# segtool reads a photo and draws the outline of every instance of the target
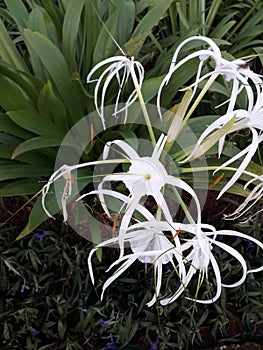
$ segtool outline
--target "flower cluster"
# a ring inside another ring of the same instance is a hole
[[[216,282],[208,298],[198,298],[197,294],[191,298],[200,303],[212,303],[220,297],[222,287],[236,287],[243,283],[248,273],[263,271],[263,266],[253,269],[249,268],[243,256],[233,247],[222,241],[228,237],[248,240],[263,250],[263,244],[258,240],[243,233],[231,230],[217,230],[214,226],[203,223],[199,199],[192,187],[185,181],[177,176],[169,174],[164,164],[167,137],[163,132],[155,143],[155,137],[151,133],[152,151],[151,156],[142,156],[125,140],[114,140],[105,145],[102,160],[71,166],[64,165],[52,175],[42,191],[42,202],[45,212],[51,216],[44,203],[51,184],[59,179],[64,179],[65,184],[61,200],[61,205],[65,221],[67,221],[67,204],[72,192],[72,171],[82,167],[113,163],[128,165],[128,170],[105,175],[96,189],[80,196],[78,200],[91,195],[98,195],[103,211],[110,217],[117,214],[111,208],[111,202],[117,200],[118,208],[119,226],[115,221],[112,237],[97,244],[90,253],[88,263],[91,279],[95,281],[92,264],[93,254],[99,249],[106,246],[118,246],[120,253],[119,258],[111,264],[108,271],[116,269],[103,285],[102,297],[109,286],[125,271],[137,261],[146,264],[152,264],[155,278],[155,292],[148,304],[151,307],[159,298],[161,305],[166,305],[175,301],[194,280],[197,284],[197,291],[205,281]],[[164,88],[169,82],[173,74],[189,60],[199,59],[195,82],[186,88],[192,93],[188,102],[193,104],[187,115],[180,116],[180,122],[185,123],[203,96],[217,78],[221,75],[231,88],[230,99],[224,103],[227,104],[226,113],[207,126],[192,149],[186,153],[183,164],[199,156],[203,147],[208,149],[218,142],[218,155],[221,156],[227,135],[247,128],[252,136],[251,144],[214,169],[218,171],[226,168],[235,172],[219,193],[219,197],[231,188],[236,181],[245,173],[253,178],[245,184],[245,189],[256,181],[256,185],[244,202],[232,213],[233,217],[240,217],[262,198],[263,174],[259,175],[246,171],[247,167],[263,139],[263,79],[251,71],[245,60],[237,60],[229,61],[223,58],[220,50],[213,40],[205,37],[192,37],[181,43],[173,56],[169,71],[161,83],[157,97],[157,107],[161,120],[162,114],[160,103],[161,95]],[[96,83],[94,96],[96,109],[101,119],[104,128],[106,128],[104,108],[106,92],[113,78],[117,79],[119,87],[116,100],[115,115],[120,112],[119,103],[122,87],[131,75],[134,88],[124,107],[125,113],[138,96],[149,132],[154,132],[151,128],[140,90],[142,86],[144,75],[143,66],[132,58],[117,56],[104,61],[95,66],[88,76],[88,82],[92,82],[91,78],[97,70],[107,65],[105,71],[101,74]],[[221,250],[230,255],[240,266],[237,280],[230,284],[225,284],[216,255]],[[169,267],[177,280],[177,288],[169,295],[162,295],[162,282],[165,267]],[[167,198],[167,191],[174,194],[174,199],[185,212],[187,222],[177,222],[171,213]],[[209,47],[198,50],[179,60],[183,48],[193,41]],[[194,200],[195,218],[180,197],[178,200],[178,190],[186,193]],[[151,213],[144,204],[145,196],[152,196],[156,204],[156,213]],[[247,109],[237,108],[237,98],[241,93],[246,97]],[[109,159],[109,154],[114,147],[124,156],[119,159]],[[124,193],[117,190],[115,184],[120,182],[125,186]],[[235,162],[243,158],[237,169],[228,166]],[[213,68],[210,72],[203,68],[208,60]],[[198,88],[206,82],[197,97]],[[188,108],[181,108],[186,112]]]
[[[241,254],[232,247],[220,241],[217,237],[239,237],[255,243],[263,250],[263,244],[254,238],[236,231],[226,230],[217,231],[213,226],[201,223],[201,207],[195,192],[182,180],[168,174],[159,159],[164,143],[165,138],[162,134],[154,149],[152,157],[141,157],[124,141],[116,141],[112,144],[118,144],[127,155],[130,162],[130,169],[126,172],[105,176],[98,189],[82,196],[79,198],[92,194],[98,194],[105,211],[110,217],[110,211],[106,204],[104,196],[120,199],[120,214],[123,210],[122,217],[117,235],[98,244],[90,253],[88,262],[91,278],[94,284],[94,276],[92,266],[92,257],[95,251],[105,246],[118,246],[120,250],[120,257],[109,267],[108,271],[118,265],[117,269],[113,274],[104,284],[102,294],[102,299],[106,288],[136,261],[153,265],[156,278],[155,294],[147,305],[152,306],[160,295],[164,265],[169,265],[176,273],[179,283],[178,288],[172,296],[161,299],[160,304],[165,305],[174,301],[181,295],[193,278],[196,273],[200,274],[199,287],[206,276],[207,280],[210,264],[216,280],[216,290],[215,295],[208,299],[197,299],[196,301],[202,303],[211,303],[218,299],[221,293],[222,286],[227,287],[235,287],[243,283],[248,273],[263,270],[263,266],[256,269],[249,270],[245,261]],[[174,221],[171,215],[163,193],[166,185],[183,189],[191,195],[196,205],[197,213],[196,223],[185,224]],[[236,282],[229,285],[223,283],[221,278],[220,269],[213,252],[215,246],[224,250],[238,261],[242,270],[241,276]],[[105,181],[123,181],[129,191],[128,197],[116,191],[102,188]],[[156,217],[149,212],[139,201],[145,195],[150,195],[155,198],[158,208]],[[143,216],[138,222],[136,212]],[[124,246],[128,247],[128,254],[124,254]],[[107,155],[109,145],[105,145]]]

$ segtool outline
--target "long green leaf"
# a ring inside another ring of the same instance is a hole
[[[39,164],[33,165],[18,163],[17,164],[13,164],[5,165],[0,166],[0,181],[9,180],[26,177],[32,177],[37,176],[37,177],[50,175],[52,169],[48,168],[47,166],[43,166]]]
[[[62,138],[58,138],[44,137],[39,136],[25,141],[17,146],[12,155],[13,159],[22,154],[26,152],[31,151],[37,149],[51,147],[55,147],[60,146],[61,142],[62,142]]]
[[[18,137],[22,139],[27,139],[33,136],[33,134],[22,127],[19,126],[12,121],[8,116],[4,114],[0,114],[0,132],[2,132],[10,134]]]
[[[93,64],[93,54],[97,41],[97,35],[94,35],[94,33],[99,33],[101,25],[99,18],[94,9],[95,8],[98,12],[97,0],[94,4],[91,0],[86,0],[85,4],[83,20],[82,21],[82,30],[84,34],[82,43],[80,43],[81,47],[80,56],[78,63],[80,74],[85,77],[90,70]],[[82,66],[82,71],[81,69]]]
[[[57,125],[62,127],[62,128],[66,129],[67,124],[65,123],[67,122],[66,115],[66,110],[64,105],[62,101],[58,98],[53,90],[52,85],[50,81],[49,81],[43,86],[42,91],[41,91],[37,101],[38,107],[39,112],[47,117],[51,120]]]
[[[3,144],[0,144],[0,158],[2,158],[11,159],[13,151],[14,148],[12,146]]]
[[[209,8],[209,11],[206,20],[206,28],[207,34],[209,31],[211,26],[214,21],[215,17],[222,2],[222,0],[213,0]]]
[[[76,67],[76,52],[77,38],[79,34],[80,26],[80,21],[85,1],[86,0],[78,0],[76,1],[69,1],[67,6],[63,23],[62,36],[62,51],[68,63],[70,71],[73,71]]]
[[[27,72],[29,71],[28,68],[19,52],[18,51],[15,45],[9,36],[9,35],[1,19],[0,20],[0,36],[1,40],[0,51],[0,57],[5,61],[19,70]]]
[[[61,42],[62,29],[62,25],[63,17],[61,12],[59,8],[53,0],[45,0],[43,3],[43,7],[44,7],[46,11],[49,15],[53,22],[56,27],[57,33],[60,40]]]
[[[0,187],[0,196],[14,196],[25,195],[34,194],[36,193],[42,188],[43,184],[37,180],[35,179],[23,179]]]
[[[40,7],[36,7],[31,11],[28,19],[27,28],[38,32],[42,34],[50,40],[51,40],[58,48],[60,44],[59,42],[59,38],[56,27],[51,18],[44,8]]]
[[[7,7],[10,14],[11,14],[21,31],[26,27],[27,20],[29,15],[26,7],[23,2],[18,0],[19,1],[9,0],[5,0],[5,3]]]
[[[38,91],[40,88],[42,84],[38,79],[30,74],[23,72],[17,70],[7,66],[0,62],[0,74],[11,79],[11,80],[21,88],[21,93],[25,93],[29,99],[32,104],[34,105],[36,100],[37,100],[38,95]]]
[[[148,102],[152,100],[157,94],[159,87],[163,79],[162,75],[161,77],[156,77],[144,80],[143,84],[142,85],[142,93],[145,101]]]
[[[19,240],[23,238],[33,231],[35,229],[42,223],[48,219],[48,217],[44,211],[41,204],[41,198],[40,196],[34,205],[30,213],[28,222],[26,226],[19,235],[16,239]],[[59,209],[59,208],[56,197],[52,196],[49,200],[49,209],[52,214],[58,213]]]
[[[52,82],[53,82],[65,105],[69,111],[73,120],[74,121],[78,121],[84,114],[76,96],[73,93],[71,86],[71,77],[65,58],[59,50],[50,40],[40,33],[25,29],[25,33],[24,33],[26,40],[30,45],[35,54],[41,61],[45,69],[49,75]]]
[[[51,137],[63,138],[66,132],[65,128],[64,130],[48,119],[40,114],[36,110],[30,109],[25,109],[21,110],[11,111],[7,113],[12,120],[18,125],[38,135],[44,136]]]
[[[130,36],[132,29],[134,25],[135,15],[135,7],[133,1],[129,0],[125,0],[117,3],[110,8],[111,12],[108,18],[105,23],[105,27],[102,28],[99,34],[94,52],[93,58],[95,63],[115,54],[118,49],[115,42],[110,36],[114,38],[120,47],[124,45]],[[110,33],[109,35],[108,29]],[[104,29],[107,28],[108,30]]]
[[[134,31],[131,38],[132,39],[140,35],[146,34],[152,32],[153,28],[157,25],[165,13],[169,8],[173,2],[175,0],[161,0],[163,1],[158,1],[158,3],[150,9],[146,15],[143,18]],[[138,52],[141,47],[143,43],[142,42],[139,48],[138,46]]]
[[[11,80],[4,76],[0,74],[0,104],[6,111],[18,109],[29,108],[30,106],[30,101],[28,97],[24,92],[19,86],[14,84]]]

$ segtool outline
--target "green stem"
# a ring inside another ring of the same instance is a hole
[[[150,138],[154,146],[156,144],[156,140],[154,134],[151,123],[146,107],[143,96],[141,92],[140,86],[139,86],[136,74],[135,73],[133,67],[131,67],[131,70],[130,70],[133,81],[141,107],[148,130]]]
[[[204,167],[186,168],[182,169],[182,173],[190,173],[206,171],[219,169],[218,168],[218,166],[206,166],[208,167]],[[233,167],[225,167],[221,170],[237,172],[237,168]],[[255,177],[255,174],[251,172],[244,170],[243,173],[251,177]]]
[[[206,83],[205,85],[199,94],[194,103],[185,117],[183,123],[185,124],[192,114],[201,100],[212,84],[216,79],[218,76],[218,74],[213,74]]]
[[[195,223],[195,222],[190,213],[187,206],[180,195],[179,194],[176,188],[174,187],[172,188],[179,205],[182,207],[183,211],[185,214],[190,224],[191,223]]]

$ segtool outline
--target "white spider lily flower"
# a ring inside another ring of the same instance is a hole
[[[46,206],[46,197],[50,190],[50,186],[57,181],[61,179],[65,181],[63,192],[61,196],[61,206],[64,218],[64,222],[66,222],[68,217],[66,205],[68,200],[72,193],[72,188],[74,184],[74,178],[72,174],[73,171],[84,167],[96,165],[104,163],[112,163],[117,162],[115,163],[126,162],[122,159],[115,159],[113,160],[103,160],[90,162],[74,165],[64,165],[59,168],[52,174],[47,182],[43,187],[41,191],[42,195],[42,207],[48,217],[54,218],[49,211]]]
[[[227,184],[223,188],[219,194],[218,198],[220,198],[239,178],[247,167],[258,148],[258,146],[263,140],[263,88],[261,91],[257,98],[255,105],[247,110],[241,109],[229,113],[219,118],[206,128],[199,138],[197,143],[189,156],[182,161],[185,162],[192,158],[202,145],[202,144],[209,136],[211,139],[211,134],[217,130],[219,130],[228,123],[235,117],[235,121],[226,134],[219,139],[218,156],[220,159],[226,135],[243,129],[250,129],[252,136],[251,144],[224,163],[217,168],[215,172],[221,170],[241,158],[244,157],[236,172]]]
[[[116,78],[119,86],[119,91],[118,91],[115,103],[115,110],[114,115],[121,112],[121,111],[125,110],[127,119],[127,110],[130,105],[136,100],[137,96],[137,90],[141,89],[144,77],[144,69],[140,62],[134,60],[134,57],[119,56],[115,56],[104,60],[96,65],[90,72],[87,77],[87,83],[96,82],[94,93],[95,106],[96,110],[100,117],[103,125],[104,129],[106,129],[105,123],[104,112],[104,108],[106,93],[109,86],[114,77]],[[125,84],[128,80],[130,75],[134,85],[134,89],[130,95],[123,108],[119,109],[118,108],[120,98],[122,89]],[[106,66],[105,70],[101,74],[97,80],[93,78],[94,74],[104,66]],[[101,95],[99,94],[101,89]]]
[[[186,88],[182,89],[182,91],[193,87],[192,99],[194,97],[199,83],[209,78],[208,81],[200,95],[203,96],[204,94],[209,88],[219,75],[224,76],[226,81],[233,81],[232,89],[227,112],[233,111],[238,94],[244,89],[246,90],[250,107],[254,104],[253,95],[253,91],[247,80],[250,80],[255,86],[257,93],[259,92],[259,87],[262,82],[261,76],[251,71],[246,61],[240,59],[229,61],[223,58],[220,50],[212,39],[202,36],[194,36],[185,40],[179,45],[174,54],[172,60],[169,70],[162,82],[159,88],[157,98],[157,105],[160,116],[161,116],[161,109],[160,105],[161,95],[164,86],[168,84],[173,74],[183,65],[188,61],[199,56],[200,61],[197,72],[195,82]],[[207,49],[202,49],[197,51],[178,61],[179,54],[183,47],[188,43],[197,40],[209,45]],[[210,58],[214,63],[214,70],[202,76],[202,69],[205,61]]]
[[[215,302],[221,296],[222,287],[232,288],[241,285],[245,280],[248,273],[263,271],[263,265],[258,268],[248,270],[246,262],[242,255],[237,250],[230,246],[217,240],[217,236],[236,237],[242,239],[248,240],[258,245],[263,250],[263,244],[256,239],[240,232],[228,230],[221,230],[217,231],[213,226],[204,224],[192,224],[190,225],[182,225],[182,230],[187,231],[195,236],[191,239],[186,239],[186,242],[182,244],[182,251],[187,251],[191,250],[189,254],[185,257],[184,263],[190,265],[184,280],[182,280],[181,285],[173,295],[160,301],[161,305],[166,305],[175,301],[182,293],[186,288],[192,279],[192,278],[198,271],[201,275],[201,279],[198,284],[200,288],[205,276],[208,280],[208,270],[211,265],[216,279],[216,293],[212,298],[205,300],[203,299],[187,298],[199,303],[208,304]],[[242,274],[238,281],[231,284],[226,284],[222,283],[220,269],[217,261],[213,253],[213,247],[216,246],[222,249],[231,255],[240,263],[242,270]]]
[[[67,165],[63,165],[51,175],[46,185],[43,186],[42,191],[42,206],[47,216],[53,218],[53,217],[50,213],[46,207],[45,203],[46,195],[48,194],[51,184],[58,180],[58,179],[63,178],[65,179],[65,184],[63,192],[61,199],[61,205],[63,213],[64,221],[65,223],[67,220],[67,216],[68,218],[66,207],[67,200],[71,194],[72,190],[72,186],[71,175],[72,167],[71,167]]]
[[[123,253],[123,245],[122,241],[127,228],[130,223],[133,213],[137,208],[140,200],[144,195],[153,196],[157,204],[162,211],[166,219],[169,223],[173,221],[168,207],[163,194],[164,186],[170,185],[181,189],[189,193],[196,203],[198,219],[196,220],[200,221],[201,213],[200,203],[196,194],[192,188],[184,181],[168,174],[164,166],[159,159],[162,153],[167,137],[162,134],[156,144],[151,157],[140,157],[134,149],[127,143],[121,140],[112,141],[105,146],[104,158],[107,157],[111,145],[117,145],[126,155],[126,159],[131,163],[129,170],[126,172],[113,174],[105,176],[99,185],[96,192],[99,196],[101,204],[106,214],[111,216],[104,199],[105,190],[103,187],[105,182],[122,181],[130,192],[129,196],[130,200],[126,207],[121,223],[119,238],[121,257]],[[116,192],[112,191],[111,195],[114,197]]]
[[[224,215],[226,220],[227,219],[236,219],[242,216],[252,208],[263,196],[263,175],[256,176],[245,184],[244,189],[248,189],[246,188],[251,184],[256,181],[260,182],[254,187],[246,198],[244,202],[240,205],[238,207],[234,212],[228,215]],[[263,210],[261,210],[260,210],[256,213],[252,215],[254,216],[259,212]]]
[[[165,236],[164,232],[172,229],[177,230],[181,224],[175,223],[172,226],[164,221],[156,221],[154,217],[149,212],[145,215],[149,220],[144,222],[140,222],[132,225],[126,229],[125,238],[125,242],[128,242],[132,251],[130,254],[123,256],[118,259],[108,268],[107,272],[117,265],[122,263],[120,267],[114,272],[112,276],[107,279],[103,286],[101,297],[102,300],[105,291],[115,280],[137,260],[143,263],[154,264],[154,274],[156,277],[155,293],[153,297],[147,304],[150,307],[155,303],[160,293],[163,271],[163,265],[170,263],[172,267],[176,270],[180,279],[184,280],[186,275],[185,266],[183,261],[180,241],[177,237],[173,243]],[[118,237],[115,237],[99,244],[90,252],[88,260],[89,271],[94,284],[94,280],[91,261],[92,256],[96,250],[106,245],[114,244],[118,242]],[[137,209],[142,209],[143,207]]]

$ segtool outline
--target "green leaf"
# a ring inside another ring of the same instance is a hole
[[[21,71],[11,67],[7,65],[6,64],[5,62],[1,62],[0,67],[0,74],[12,80],[15,84],[12,85],[19,85],[17,86],[21,88],[21,94],[27,95],[27,99],[31,104],[35,105],[35,101],[37,100],[38,92],[42,84],[37,78],[25,72],[21,72]]]
[[[210,34],[210,37],[215,38],[222,38],[229,32],[232,27],[236,22],[235,20],[231,20],[231,21],[229,20],[238,14],[238,12],[237,11],[233,11],[223,18],[216,26]]]
[[[7,134],[2,132],[0,132],[0,142],[1,144],[10,146],[15,147],[19,144],[20,140],[16,137],[12,135]]]
[[[51,40],[55,45],[59,47],[59,40],[57,30],[51,18],[47,12],[44,8],[38,6],[31,11],[28,19],[27,28],[40,33]]]
[[[115,40],[121,48],[123,46],[130,36],[132,29],[134,25],[135,17],[135,7],[133,1],[129,0],[125,0],[120,2],[116,2],[116,4],[112,4],[110,8],[111,12],[108,18],[105,23],[105,27],[102,28],[99,34],[96,45],[94,51],[93,58],[95,63],[101,61],[107,57],[112,56],[115,54],[118,48],[114,40]],[[104,29],[107,28],[108,30]]]
[[[206,27],[206,31],[208,32],[213,23],[216,16],[218,12],[218,10],[222,2],[222,0],[213,0],[210,6],[209,7],[209,11],[207,16],[205,25]]]
[[[142,92],[145,102],[149,102],[150,101],[156,96],[161,83],[163,79],[163,76],[158,76],[160,77],[156,77],[144,80],[142,86]]]
[[[21,30],[26,27],[26,25],[28,17],[28,12],[26,8],[26,7],[22,1],[5,0],[5,3],[7,7],[9,12],[12,16],[17,24],[20,28],[20,30]]]
[[[50,147],[57,147],[61,145],[62,141],[63,138],[59,138],[53,137],[55,138],[49,137],[44,137],[40,136],[25,141],[18,145],[14,151],[12,155],[12,160],[23,153],[33,150],[38,149]]]
[[[132,35],[132,39],[138,36],[139,35],[146,34],[152,32],[153,28],[157,25],[165,13],[169,8],[173,2],[175,0],[167,0],[163,1],[158,1],[155,6],[152,7],[142,19],[134,31]],[[138,52],[140,48],[141,47],[138,47]]]
[[[42,92],[41,90],[37,103],[38,101],[38,107],[40,114],[47,116],[51,120],[56,124],[64,128],[65,130],[66,126],[66,111],[64,105],[60,99],[58,98],[54,92],[50,81],[48,81],[43,87]]]
[[[17,275],[21,277],[22,277],[21,275],[13,266],[8,260],[2,257],[1,258],[5,264],[8,268],[8,269],[12,271]]]
[[[191,61],[187,61],[182,67],[178,68],[178,69],[175,74],[173,74],[169,82],[166,86],[164,86],[161,97],[161,103],[164,108],[167,108],[180,88],[196,74],[197,68],[199,63],[199,59],[192,59]]]
[[[14,148],[11,146],[3,144],[0,144],[0,158],[4,158],[11,159],[11,158],[13,151]]]
[[[1,40],[0,51],[0,57],[5,61],[19,70],[23,71],[28,72],[28,68],[25,63],[22,57],[19,53],[15,45],[9,36],[9,35],[1,19],[0,20],[0,36]]]
[[[62,24],[63,19],[62,14],[60,9],[57,5],[53,0],[45,0],[43,3],[43,7],[44,7],[46,11],[49,15],[53,22],[56,28],[58,36],[61,40]]]
[[[7,113],[10,118],[18,125],[38,135],[49,137],[62,138],[65,136],[66,130],[61,129],[60,127],[40,114],[36,110],[30,109],[19,110],[11,111]]]
[[[146,33],[139,34],[133,37],[127,42],[124,44],[125,49],[129,55],[134,56],[136,55],[142,46],[150,32],[144,32]]]
[[[32,164],[24,164],[16,163],[18,164],[14,164],[4,165],[0,166],[0,181],[7,180],[15,179],[25,177],[33,177],[37,176],[37,177],[50,175],[51,171],[47,166],[42,166],[38,164],[30,165]]]
[[[65,332],[67,327],[66,321],[64,318],[64,323],[62,320],[58,320],[58,333],[60,338],[63,339],[64,337]]]
[[[7,111],[11,110],[29,108],[30,104],[29,100],[25,95],[22,89],[20,89],[18,85],[14,84],[10,79],[0,74],[0,103],[1,107],[5,109]]]
[[[20,180],[1,186],[0,189],[0,196],[16,196],[23,195],[36,194],[42,188],[43,184],[35,179],[22,179],[24,180]]]
[[[79,34],[80,28],[80,21],[83,8],[85,0],[79,0],[75,1],[68,1],[63,23],[62,36],[62,51],[68,63],[70,71],[73,71],[76,67],[76,53],[77,39]]]
[[[48,219],[48,217],[44,211],[42,207],[41,201],[42,197],[39,197],[33,207],[30,213],[28,222],[26,226],[15,240],[19,240],[23,238],[29,234],[34,230],[42,223]],[[49,209],[52,215],[59,211],[59,207],[58,205],[56,196],[52,196],[49,198]]]
[[[27,43],[29,44],[33,51],[35,56],[39,58],[43,65],[43,66],[57,90],[63,101],[70,113],[73,121],[77,121],[83,117],[83,112],[77,98],[74,94],[70,84],[71,84],[71,77],[65,58],[59,50],[50,40],[40,33],[25,29],[24,35]]]

